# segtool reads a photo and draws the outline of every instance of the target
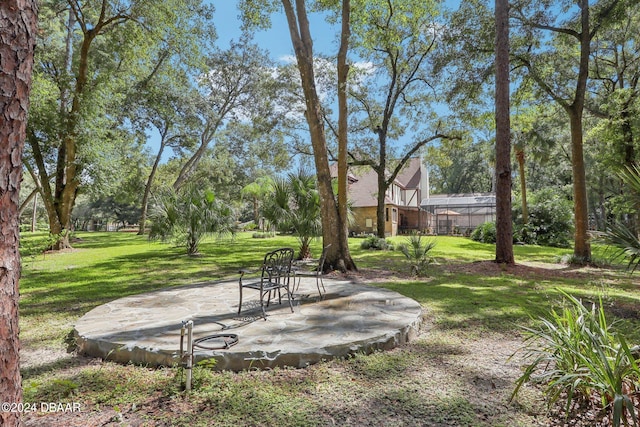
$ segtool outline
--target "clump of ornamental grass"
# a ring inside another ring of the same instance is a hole
[[[529,382],[541,384],[550,407],[561,399],[566,399],[565,412],[569,418],[572,403],[580,401],[586,402],[599,409],[604,417],[609,417],[614,427],[625,426],[638,426],[638,408],[640,404],[640,369],[636,356],[637,348],[631,348],[623,336],[612,331],[612,324],[608,324],[601,300],[589,309],[578,299],[561,291],[565,299],[565,303],[560,311],[552,310],[549,317],[540,319],[539,326],[532,328],[524,328],[527,334],[524,349],[524,354],[528,361],[523,374],[516,382],[516,387],[510,399],[514,399],[524,384]]]

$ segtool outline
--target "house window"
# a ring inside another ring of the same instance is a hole
[[[367,228],[371,228],[373,227],[373,223],[371,218],[366,218],[365,220],[365,224]]]
[[[385,221],[388,222],[389,220],[389,208],[386,208],[385,211]]]
[[[392,221],[395,223],[397,223],[397,209],[393,208],[392,211]]]

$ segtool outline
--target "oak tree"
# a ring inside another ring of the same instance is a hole
[[[51,234],[60,237],[55,246],[59,249],[69,246],[69,233],[72,227],[72,215],[77,197],[83,186],[91,181],[89,165],[99,159],[101,148],[115,138],[119,138],[127,125],[124,113],[123,96],[138,82],[153,78],[168,43],[186,50],[193,47],[205,26],[200,24],[211,14],[200,0],[172,0],[160,2],[144,0],[82,2],[78,0],[46,0],[41,3],[44,24],[39,39],[38,66],[34,71],[34,105],[27,138],[29,152],[26,159],[38,173],[42,189],[42,199],[47,211]]]
[[[340,207],[333,190],[331,172],[328,153],[327,138],[325,134],[323,108],[316,85],[316,75],[314,67],[314,59],[313,42],[307,9],[307,2],[303,0],[281,0],[280,4],[284,10],[299,72],[305,106],[304,114],[309,130],[319,194],[320,193],[323,246],[329,246],[326,261],[326,267],[342,271],[355,270],[356,266],[349,253],[346,216],[339,213],[346,211],[346,203]],[[261,23],[264,27],[269,14],[278,10],[278,2],[254,0],[246,0],[241,3],[246,22]],[[345,25],[341,30],[345,35],[341,40],[341,67],[339,79],[346,77],[346,51],[349,27]],[[344,1],[341,17],[349,19],[350,3]],[[339,180],[345,181],[338,184],[339,188],[346,188],[346,174],[345,169],[339,173]],[[345,167],[344,160],[338,162],[341,168]]]
[[[353,43],[360,58],[371,66],[368,73],[359,77],[359,84],[352,84],[349,92],[354,102],[351,109],[354,128],[363,130],[349,151],[350,163],[354,165],[367,165],[375,171],[377,176],[377,233],[379,237],[385,237],[385,204],[388,189],[410,159],[420,153],[421,148],[434,141],[456,138],[453,133],[444,131],[441,118],[435,107],[438,100],[434,88],[438,85],[437,80],[431,73],[435,47],[439,42],[439,10],[436,2],[420,0],[405,0],[396,2],[378,1],[354,1],[353,24]],[[398,141],[403,138],[408,141],[403,148]]]
[[[530,43],[519,50],[512,52],[514,63],[526,70],[525,78],[531,79],[540,90],[540,94],[548,97],[562,107],[568,116],[571,132],[571,156],[575,229],[574,242],[574,255],[577,261],[588,262],[592,259],[588,231],[589,227],[586,170],[584,158],[584,138],[583,119],[589,74],[591,47],[592,40],[606,22],[620,12],[624,2],[616,0],[598,2],[591,6],[588,0],[579,0],[572,9],[573,2],[564,2],[551,9],[549,2],[532,2],[524,0],[513,3],[511,13],[520,33],[528,36]]]

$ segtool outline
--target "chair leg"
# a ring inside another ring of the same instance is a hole
[[[266,322],[267,318],[265,307],[264,298],[264,297],[267,293],[262,291],[260,291],[260,305],[262,313],[263,318]],[[268,291],[267,307],[268,306],[270,298],[271,298],[271,291]]]
[[[324,298],[325,293],[326,295],[326,290],[324,285],[322,276],[321,275],[317,275],[316,278],[316,284],[320,297],[320,298]],[[322,286],[322,291],[321,289]]]
[[[294,311],[292,300],[292,294],[289,287],[287,286],[285,289],[287,293],[287,296],[288,300],[291,310],[292,314]]]
[[[293,294],[299,290],[301,278],[298,274],[297,276],[294,272],[293,277],[293,285],[291,297],[295,299],[294,295]],[[296,275],[298,278],[297,283],[296,280]]]

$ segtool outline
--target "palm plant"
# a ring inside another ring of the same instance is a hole
[[[265,218],[277,226],[280,231],[294,232],[300,244],[298,257],[302,259],[311,257],[310,242],[321,234],[320,196],[316,186],[315,176],[301,168],[297,172],[288,174],[286,178],[281,178],[274,181],[271,194],[263,208]]]
[[[411,264],[412,273],[418,276],[422,276],[425,272],[428,265],[432,262],[432,258],[429,254],[432,249],[436,246],[436,242],[434,239],[430,239],[423,243],[423,236],[415,233],[413,233],[407,238],[407,242],[400,245],[399,248],[403,255],[408,259]]]
[[[640,263],[640,241],[636,232],[619,221],[609,225],[605,232],[598,233],[596,237],[596,241],[614,248],[612,259],[627,258],[629,262],[627,267],[633,273]],[[632,201],[635,206],[640,205],[640,168],[636,166],[625,168],[618,174],[622,181],[632,189]]]
[[[635,233],[627,226],[619,222],[616,222],[608,226],[606,232],[598,233],[595,241],[613,248],[613,253],[611,257],[614,260],[625,258],[629,261],[627,267],[633,273],[640,263],[640,241]]]
[[[261,226],[262,230],[264,230],[264,225],[260,219],[259,209],[261,201],[263,201],[273,183],[272,177],[259,177],[254,181],[242,188],[241,195],[244,198],[248,198],[251,200],[253,208],[254,220],[256,226]]]
[[[150,218],[153,224],[150,233],[150,239],[173,240],[177,245],[185,247],[188,255],[194,255],[198,253],[199,245],[202,239],[209,234],[226,234],[234,232],[234,219],[233,214],[228,204],[223,203],[217,199],[212,191],[202,189],[195,184],[187,185],[176,191],[172,189],[161,193],[157,198],[151,213]]]

